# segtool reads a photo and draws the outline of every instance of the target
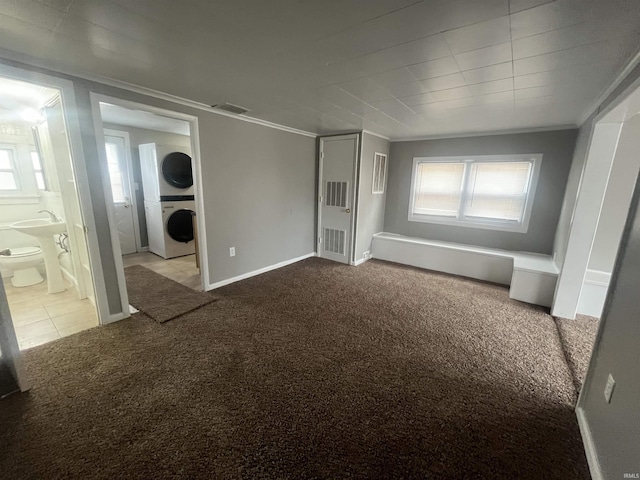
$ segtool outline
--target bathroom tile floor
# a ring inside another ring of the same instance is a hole
[[[48,294],[46,281],[33,286],[17,288],[12,285],[10,279],[5,279],[5,289],[20,349],[23,350],[61,338],[98,325],[97,313],[94,306],[88,299],[80,300],[76,291],[70,282],[65,279],[66,291],[55,294]]]
[[[202,291],[202,287],[199,269],[196,266],[195,255],[191,255],[169,259],[165,259],[149,252],[143,252],[123,256],[124,266],[142,265],[162,275],[197,291]]]

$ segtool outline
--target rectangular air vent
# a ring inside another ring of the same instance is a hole
[[[228,103],[224,103],[222,104],[212,105],[212,109],[213,108],[240,115],[249,112],[249,110],[243,107]]]
[[[347,200],[348,182],[338,182],[326,181],[326,206],[333,206],[346,208],[347,204]]]
[[[345,247],[346,231],[344,230],[325,228],[324,231],[324,248],[325,252],[327,252],[341,255],[345,255]]]

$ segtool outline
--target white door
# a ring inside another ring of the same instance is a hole
[[[0,277],[0,399],[17,391],[25,391],[29,389],[14,328],[6,295],[2,278]]]
[[[115,219],[120,241],[121,253],[125,255],[137,252],[136,232],[134,224],[134,210],[132,200],[131,172],[129,167],[126,137],[116,132],[105,130],[105,144],[112,194],[114,205]]]
[[[320,257],[349,264],[351,260],[354,203],[355,199],[354,191],[356,166],[359,140],[357,134],[344,135],[320,138],[319,198],[318,253]]]

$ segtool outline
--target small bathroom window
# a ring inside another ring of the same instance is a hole
[[[1,145],[0,148],[0,191],[12,191],[14,192],[19,191],[19,183],[15,160],[16,154],[14,147],[5,145]]]

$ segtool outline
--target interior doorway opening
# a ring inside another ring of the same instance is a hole
[[[105,191],[113,240],[114,254],[119,272],[119,288],[127,309],[136,311],[128,305],[126,287],[126,267],[141,265],[194,290],[203,291],[208,277],[204,239],[197,123],[196,117],[109,97],[92,94],[96,133],[106,185]]]
[[[0,269],[19,348],[23,350],[61,338],[95,326],[99,323],[92,265],[90,261],[85,215],[80,197],[77,169],[78,159],[72,148],[70,127],[62,88],[16,78],[1,76],[0,81],[0,194]]]

